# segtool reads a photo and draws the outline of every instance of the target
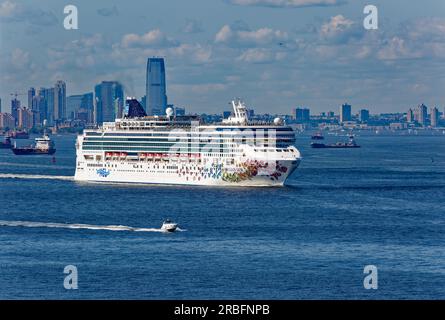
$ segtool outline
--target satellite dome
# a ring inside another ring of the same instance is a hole
[[[166,114],[169,118],[170,117],[172,116],[174,112],[172,108],[170,107],[169,106],[166,110]]]
[[[275,125],[281,125],[283,122],[281,118],[280,117],[276,117],[273,122],[274,122]]]

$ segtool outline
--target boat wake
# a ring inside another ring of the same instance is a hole
[[[7,179],[39,179],[60,180],[66,180],[73,181],[75,177],[71,176],[66,176],[46,175],[42,175],[22,174],[16,174],[0,173],[0,178]]]
[[[122,231],[145,232],[159,232],[166,233],[168,232],[159,228],[141,228],[119,225],[101,225],[79,224],[51,223],[38,222],[22,221],[8,221],[0,220],[0,226],[17,227],[42,228],[54,228],[77,229],[102,230],[115,231]],[[183,229],[177,228],[176,231],[186,231]]]
[[[70,166],[63,165],[47,164],[49,165],[42,164],[22,163],[4,162],[0,162],[0,166],[5,167],[20,167],[37,168],[41,168],[60,169],[72,169],[72,167]]]

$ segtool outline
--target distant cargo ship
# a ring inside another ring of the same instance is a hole
[[[12,137],[10,138],[17,139],[29,139],[29,133],[25,131],[13,131],[10,136]]]
[[[6,136],[3,141],[0,142],[0,149],[11,149],[12,147],[11,138],[8,136]]]
[[[327,144],[315,142],[312,142],[311,145],[312,148],[360,148],[360,145],[357,144],[352,136],[349,137],[349,142],[339,142],[332,144]]]
[[[21,147],[14,146],[12,149],[13,153],[17,155],[51,155],[55,153],[56,151],[54,143],[46,134],[43,137],[35,139],[35,145],[33,146]]]

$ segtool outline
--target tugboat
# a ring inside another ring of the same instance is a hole
[[[35,139],[35,144],[34,146],[30,146],[19,148],[15,145],[12,149],[13,153],[17,155],[53,155],[56,151],[54,143],[49,137],[48,135],[44,134],[43,137]]]
[[[11,149],[12,147],[11,139],[10,136],[5,136],[4,141],[1,141],[0,144],[0,149]]]
[[[311,143],[311,147],[314,148],[360,148],[360,145],[357,145],[355,141],[353,136],[350,136],[349,138],[349,142],[338,142],[334,144],[326,144],[314,142]]]
[[[169,219],[168,219],[164,221],[161,227],[161,230],[168,232],[173,232],[177,229],[178,225],[178,224],[173,222]]]

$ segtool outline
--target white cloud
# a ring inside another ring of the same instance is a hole
[[[364,33],[363,28],[360,27],[359,24],[353,21],[346,18],[342,15],[336,15],[338,16],[331,17],[330,21],[322,25],[319,33],[321,38],[327,41],[341,43],[345,43],[353,39],[357,39],[362,37]]]
[[[242,53],[237,59],[239,61],[250,63],[264,63],[281,60],[285,58],[286,54],[283,52],[274,52],[273,50],[262,48],[250,48]]]
[[[215,38],[215,42],[226,42],[232,37],[233,33],[229,25],[224,25],[216,35]]]
[[[176,46],[178,43],[172,39],[166,36],[163,32],[158,29],[154,29],[142,35],[134,34],[134,33],[123,35],[121,43],[122,47],[126,48],[135,47],[147,47],[154,46],[161,47]]]
[[[206,63],[211,60],[212,52],[212,48],[208,46],[204,46],[200,44],[182,44],[179,46],[174,48],[170,48],[167,53],[169,55],[173,55],[180,58],[185,59],[189,58],[192,62],[199,63]]]
[[[345,1],[339,0],[227,0],[229,3],[237,5],[246,6],[255,6],[278,7],[300,7],[321,6],[334,6],[339,5],[345,3]]]
[[[261,28],[253,31],[247,30],[234,30],[228,25],[224,25],[215,36],[215,42],[236,45],[265,45],[279,41],[283,41],[288,39],[288,34],[282,31],[269,28]]]
[[[19,4],[8,0],[0,3],[0,20],[4,22],[27,22],[32,25],[45,26],[52,26],[58,23],[58,20],[54,13],[50,11],[45,11],[38,7],[34,7],[27,5]]]
[[[6,18],[10,18],[14,16],[15,12],[16,14],[18,10],[18,8],[17,4],[10,1],[6,1],[0,4],[0,17]]]
[[[386,60],[392,60],[404,57],[408,57],[409,53],[409,51],[407,47],[404,39],[398,37],[394,37],[388,41],[386,45],[381,48],[378,53],[378,55],[379,59]]]
[[[17,48],[12,51],[11,56],[11,62],[13,66],[19,69],[26,69],[28,66],[30,62],[29,52],[24,51],[19,48]]]
[[[445,18],[432,17],[434,18],[423,18],[415,20],[407,26],[405,26],[404,32],[410,39],[424,41],[428,40],[433,41],[440,41],[445,42]]]

